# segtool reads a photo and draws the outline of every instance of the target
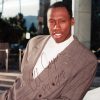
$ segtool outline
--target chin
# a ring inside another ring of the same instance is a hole
[[[62,40],[54,39],[56,43],[60,43],[63,42]]]

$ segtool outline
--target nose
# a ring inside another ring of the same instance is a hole
[[[57,21],[54,26],[54,28],[55,30],[60,29],[60,25],[58,21]]]

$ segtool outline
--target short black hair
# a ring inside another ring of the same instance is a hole
[[[63,7],[66,8],[66,9],[68,12],[70,16],[71,19],[72,17],[72,9],[70,5],[60,1],[59,2],[55,2],[55,3],[49,6],[48,10],[51,8]]]

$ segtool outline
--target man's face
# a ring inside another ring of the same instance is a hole
[[[50,8],[47,13],[47,21],[48,27],[50,34],[57,43],[63,42],[64,41],[70,37],[71,33],[71,25],[74,24],[74,19],[72,18],[70,18],[70,16],[67,10],[65,9],[67,8],[62,7],[58,7],[56,8]]]

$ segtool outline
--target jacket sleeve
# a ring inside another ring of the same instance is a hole
[[[27,89],[25,87],[27,86],[23,86],[24,83],[22,79],[22,75],[21,75],[17,78],[16,79],[13,85],[12,84],[12,88],[11,86],[8,90],[3,91],[5,92],[0,93],[0,100],[21,100],[23,99],[19,99],[17,98],[21,96],[22,95],[17,95],[17,91],[21,90],[21,94],[23,90],[23,93],[25,89],[27,92]],[[25,98],[25,100],[26,100],[26,99]]]
[[[15,94],[14,96],[14,90],[13,85],[10,89],[3,91],[5,92],[0,93],[0,100],[16,100],[14,98]]]

